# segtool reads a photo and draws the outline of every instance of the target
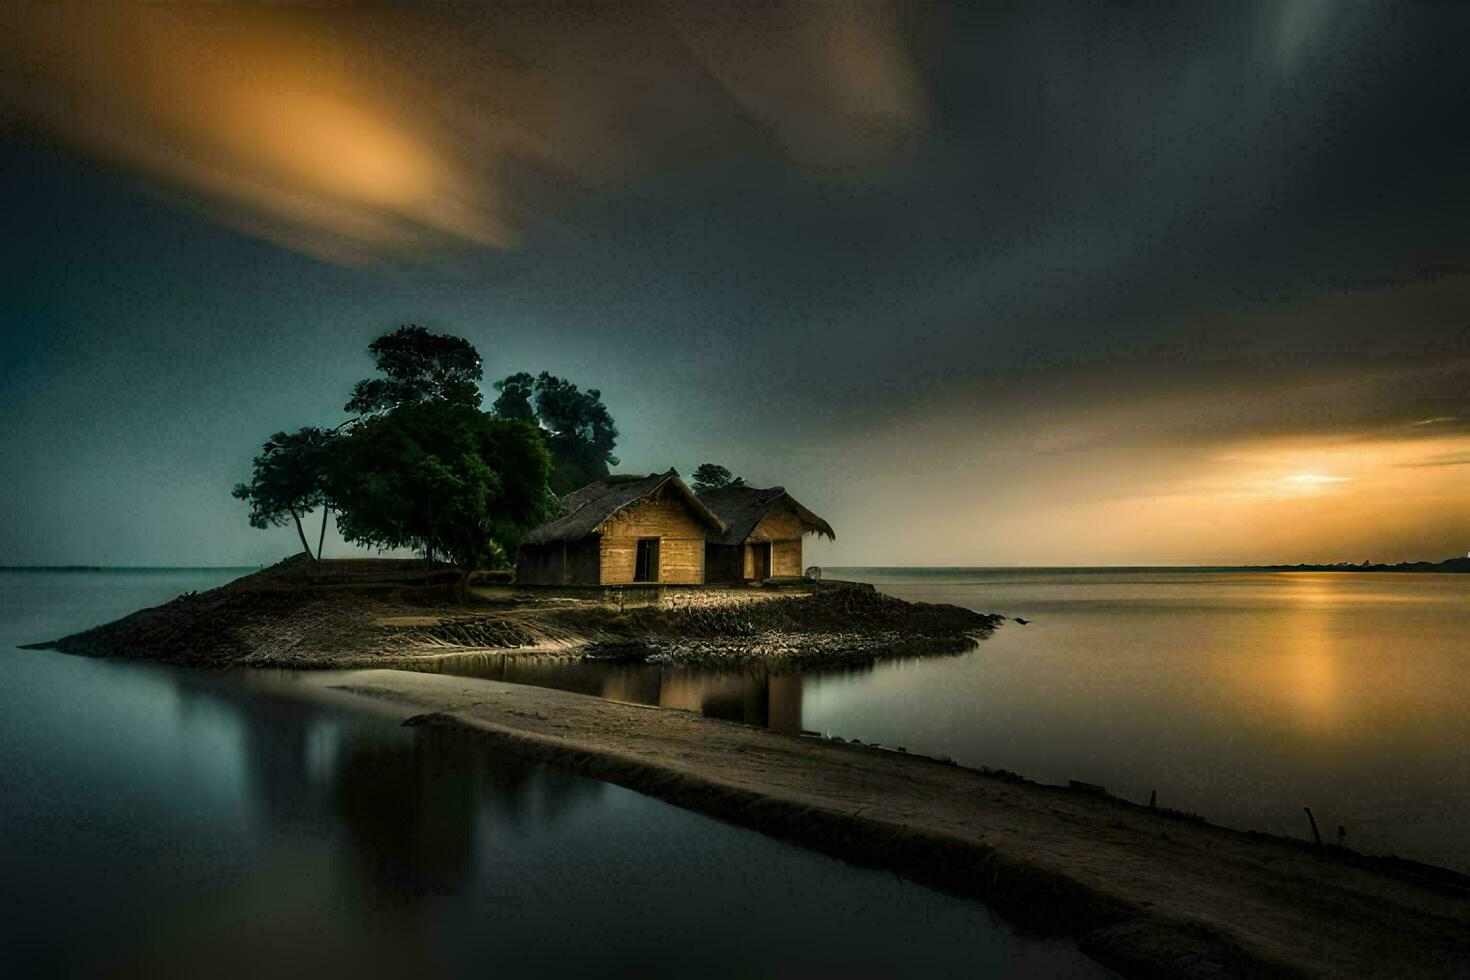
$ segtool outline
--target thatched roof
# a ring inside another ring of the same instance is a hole
[[[698,497],[729,527],[723,535],[708,538],[714,544],[741,545],[770,510],[779,506],[787,506],[799,517],[805,532],[823,535],[835,541],[835,532],[827,522],[792,498],[782,486],[763,489],[743,486],[732,486],[707,491]]]
[[[625,508],[665,487],[684,499],[692,513],[715,534],[724,534],[728,528],[685,484],[673,468],[665,473],[640,477],[614,476],[588,485],[561,498],[564,513],[562,517],[533,529],[522,540],[529,545],[579,541],[598,531],[602,524]]]

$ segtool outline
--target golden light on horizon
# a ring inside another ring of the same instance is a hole
[[[963,514],[963,534],[948,520],[906,522],[890,536],[877,538],[886,564],[973,564],[976,552],[995,564],[1107,565],[1111,564],[1214,565],[1418,560],[1464,553],[1465,528],[1470,526],[1470,497],[1463,485],[1470,468],[1470,434],[1440,427],[1412,428],[1407,423],[1400,429],[1240,440],[1223,446],[1121,447],[1071,453],[1011,453],[1009,466],[955,470],[918,504],[930,514]],[[853,509],[881,510],[917,492],[905,472],[874,483]]]
[[[1305,485],[1324,485],[1349,481],[1349,477],[1336,476],[1314,473],[1297,473],[1285,478],[1288,482]]]
[[[1329,475],[1312,472],[1293,473],[1281,481],[1290,489],[1300,493],[1318,493],[1331,489],[1335,485],[1352,481],[1350,477]]]

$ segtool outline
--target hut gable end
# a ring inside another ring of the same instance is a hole
[[[791,507],[780,502],[764,515],[752,530],[747,540],[752,541],[782,541],[799,539],[805,530],[802,520]]]
[[[672,584],[702,584],[705,580],[704,544],[708,534],[725,534],[726,525],[696,497],[673,470],[644,477],[615,477],[594,483],[562,498],[562,516],[529,532],[520,549],[517,580],[523,584],[630,584],[639,579],[640,561],[649,568],[653,582]],[[646,553],[640,558],[640,540]]]
[[[807,533],[815,533],[835,540],[835,532],[826,521],[799,503],[782,486],[762,489],[742,486],[721,488],[705,492],[699,498],[728,526],[725,534],[709,536],[710,543],[726,545],[740,545],[752,540],[776,540],[798,538]]]
[[[607,584],[631,583],[635,581],[638,540],[659,538],[659,582],[673,584],[701,584],[704,580],[704,547],[707,525],[696,516],[683,498],[668,489],[661,489],[618,511],[597,527],[601,537],[602,581]]]
[[[579,541],[600,531],[601,525],[626,507],[660,491],[665,491],[683,500],[691,513],[712,533],[724,533],[727,529],[721,520],[700,501],[678,476],[677,472],[671,469],[665,473],[640,478],[612,477],[589,485],[562,498],[562,516],[529,532],[523,540],[532,545]]]

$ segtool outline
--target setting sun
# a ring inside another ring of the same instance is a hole
[[[1315,489],[1349,481],[1348,477],[1326,475],[1308,472],[1294,474],[1285,478],[1286,482],[1298,487]]]

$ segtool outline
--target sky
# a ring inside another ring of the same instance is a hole
[[[293,530],[254,531],[230,491],[270,432],[338,421],[373,337],[408,322],[470,338],[485,359],[487,379],[543,369],[601,391],[620,428],[621,471],[647,472],[717,460],[756,485],[782,485],[835,526],[837,542],[808,542],[808,562],[835,565],[1109,565],[1439,559],[1470,550],[1470,66],[1470,6],[1299,1],[1262,4],[737,4],[261,7],[23,6],[0,7],[0,564],[263,564],[296,550]],[[330,534],[327,555],[350,553]]]

